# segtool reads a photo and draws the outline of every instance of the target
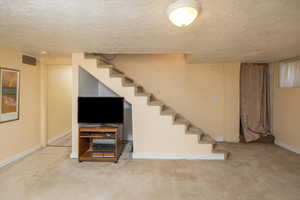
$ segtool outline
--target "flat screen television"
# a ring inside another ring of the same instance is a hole
[[[89,123],[93,124],[118,123],[118,124],[123,123],[124,113],[124,98],[120,97],[79,97],[78,100],[78,123]]]

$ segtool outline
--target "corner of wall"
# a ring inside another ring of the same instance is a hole
[[[234,63],[226,63],[223,65],[224,69],[224,77],[225,93],[224,98],[225,96],[224,102],[225,100],[224,109],[224,123],[225,141],[231,142],[235,142],[235,143],[239,142],[240,126],[240,62],[236,62]]]
[[[40,61],[40,84],[41,82],[40,91],[41,94],[40,99],[41,103],[40,104],[40,110],[41,108],[40,115],[41,115],[40,120],[41,125],[40,129],[41,137],[41,144],[44,148],[47,144],[47,98],[47,82],[48,84],[47,77],[47,67],[45,64],[45,59],[41,58]]]
[[[72,154],[74,158],[77,157],[78,157],[78,129],[79,127],[77,121],[77,100],[79,93],[79,67],[84,63],[82,63],[84,59],[84,53],[72,53],[72,73],[73,83],[72,102]]]

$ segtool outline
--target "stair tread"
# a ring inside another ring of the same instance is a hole
[[[210,144],[214,144],[212,145],[216,144],[216,142],[210,135],[204,134],[200,142],[201,143]]]
[[[166,115],[176,115],[176,112],[172,109],[168,108],[163,110],[162,109],[161,114]]]
[[[135,92],[136,96],[150,96],[151,94],[152,93],[142,92],[136,92],[136,94]]]
[[[178,121],[187,122],[189,121],[183,118],[176,118],[175,121]]]
[[[141,85],[137,85],[135,91],[135,95],[138,96],[149,96],[149,98],[152,94],[145,91],[145,90]]]
[[[134,80],[126,76],[124,76],[122,80],[123,87],[124,86],[132,86],[136,87],[137,85],[134,81]]]
[[[230,155],[230,152],[226,151],[227,150],[213,149],[212,152],[214,154],[223,154],[224,155],[224,159],[227,160]]]
[[[152,102],[151,100],[149,104],[152,105],[160,105],[161,106],[165,104],[158,100],[153,100]]]
[[[190,122],[189,121],[185,119],[180,117],[181,118],[176,118],[174,121],[175,124],[190,124]]]
[[[188,133],[195,134],[204,134],[203,131],[202,131],[199,129],[190,129],[190,127],[187,131]]]
[[[117,73],[121,74],[125,75],[123,74],[125,73],[120,70],[116,68],[112,68],[111,70],[113,73]]]
[[[114,72],[113,72],[109,75],[112,77],[125,77],[125,75],[120,73]]]
[[[125,83],[124,81],[123,86],[128,87],[133,87],[137,85],[134,83]]]
[[[114,66],[112,65],[110,65],[99,63],[97,65],[98,68],[114,68]]]
[[[138,85],[136,87],[136,91],[139,92],[145,92],[144,88],[142,87],[144,86]]]
[[[124,76],[124,79],[131,82],[133,82],[135,81],[131,78],[127,76]]]

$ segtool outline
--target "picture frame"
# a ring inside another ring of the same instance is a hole
[[[20,102],[20,71],[15,69],[6,68],[0,67],[0,123],[8,122],[12,121],[19,120]]]

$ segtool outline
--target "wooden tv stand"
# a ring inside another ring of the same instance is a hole
[[[122,132],[120,126],[116,127],[104,126],[100,126],[98,127],[83,127],[79,128],[79,159],[78,157],[79,162],[86,161],[114,162],[117,163],[120,156],[122,152],[125,143],[122,136]],[[100,148],[102,145],[102,148],[94,150],[93,141],[95,139],[100,139],[104,144],[100,144]],[[109,144],[105,143],[109,142]]]

